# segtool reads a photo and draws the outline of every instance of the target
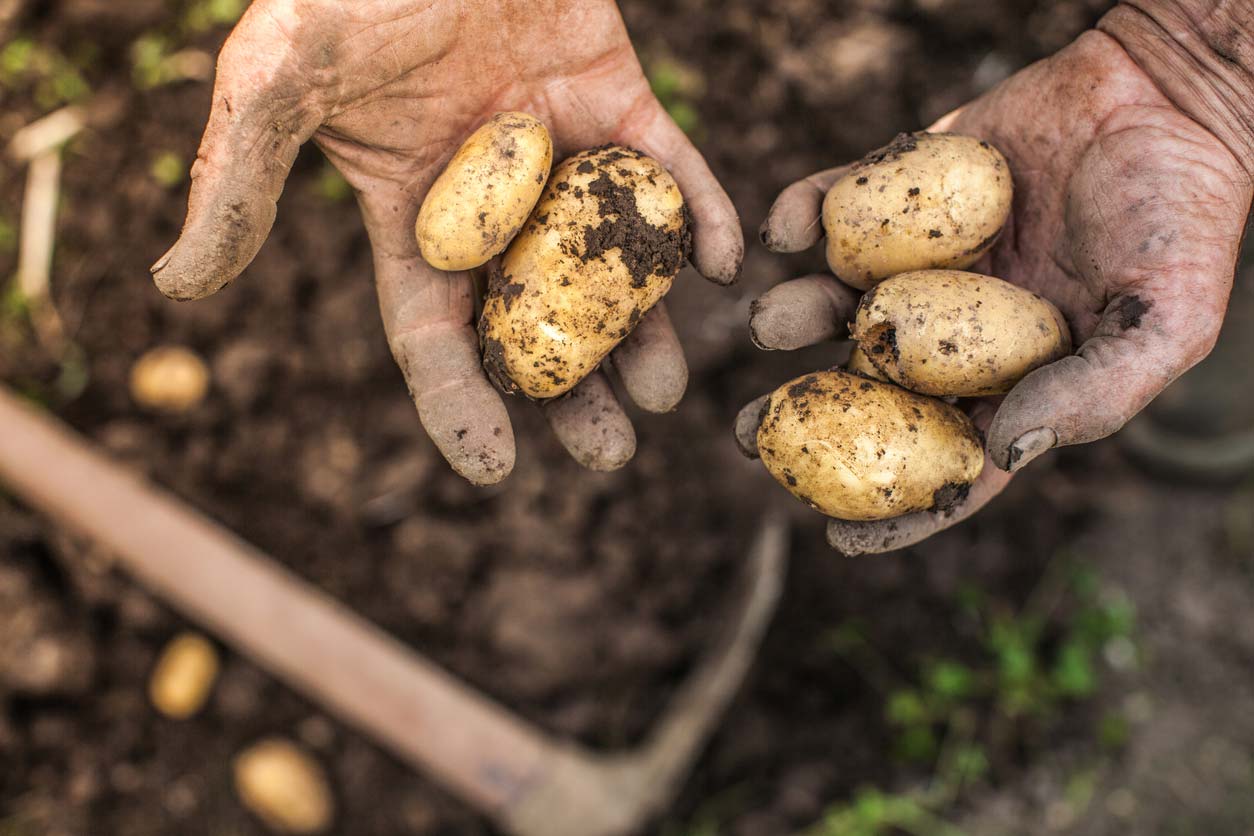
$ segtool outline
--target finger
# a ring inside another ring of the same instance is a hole
[[[756,346],[765,349],[793,350],[847,335],[849,322],[856,312],[859,294],[830,275],[814,274],[789,281],[775,287],[754,301],[750,310],[750,335]]]
[[[1223,319],[1251,196],[1248,182],[1239,179],[1239,164],[1225,151],[1215,154],[1213,138],[1186,120],[1165,116],[1151,127],[1118,131],[1119,141],[1103,142],[1085,152],[1071,177],[1065,216],[1072,261],[1086,283],[1107,289],[1108,297],[1093,327],[1083,322],[1079,330],[1087,336],[1077,354],[1031,372],[1007,395],[989,430],[988,450],[996,465],[1008,471],[1018,470],[1050,448],[1092,441],[1113,434],[1177,377],[1209,353]]]
[[[611,471],[622,467],[634,456],[636,445],[635,433],[630,421],[617,400],[607,377],[602,371],[596,371],[583,380],[569,393],[544,403],[542,408],[549,425],[565,448],[580,465],[595,471]]]
[[[426,432],[456,472],[472,483],[481,486],[498,483],[511,472],[515,459],[515,440],[503,400],[483,371],[479,341],[472,323],[475,296],[472,278],[468,272],[445,273],[430,266],[420,256],[412,228],[421,200],[407,197],[385,183],[364,190],[361,203],[375,258],[376,280],[382,316],[391,351],[402,371]]]
[[[988,452],[998,467],[1013,473],[1053,447],[1084,443],[1109,436],[1119,429],[1173,380],[1208,352],[1213,340],[1209,326],[1193,335],[1180,331],[1165,309],[1156,309],[1153,302],[1136,294],[1122,295],[1107,307],[1097,334],[1082,345],[1078,353],[1031,372],[1006,397],[989,431]]]
[[[650,412],[662,413],[672,411],[682,399],[688,380],[688,369],[681,346],[663,303],[658,303],[612,353],[612,362],[628,394],[637,405]]]
[[[737,445],[742,454],[751,459],[759,458],[757,442],[757,434],[761,424],[763,411],[770,399],[769,393],[755,399],[740,410],[736,417],[733,430]]]
[[[983,470],[964,497],[948,509],[918,512],[887,520],[855,522],[832,519],[828,521],[827,534],[829,545],[846,556],[881,553],[903,548],[917,543],[964,520],[979,510],[1004,489],[1012,476],[996,468],[991,461],[986,460]]]
[[[828,190],[851,166],[845,165],[816,173],[792,184],[782,191],[775,201],[760,229],[761,240],[768,249],[780,253],[800,252],[814,246],[823,236],[821,213],[822,204]]]
[[[179,240],[151,269],[160,292],[173,299],[188,300],[211,295],[238,276],[251,262],[269,234],[275,218],[277,202],[300,146],[311,137],[323,118],[301,95],[302,81],[280,65],[284,56],[275,54],[274,44],[286,42],[271,31],[273,20],[259,13],[246,15],[221,51],[209,121],[191,174],[192,180],[187,217]]]
[[[644,119],[632,119],[616,140],[645,152],[663,164],[675,179],[692,215],[693,248],[691,262],[698,272],[711,281],[724,285],[733,283],[739,276],[744,253],[744,241],[738,214],[732,202],[711,171],[703,156],[654,98],[649,113]]]

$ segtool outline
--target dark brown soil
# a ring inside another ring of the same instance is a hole
[[[751,246],[741,285],[728,292],[683,272],[669,301],[694,372],[686,401],[674,415],[636,415],[640,453],[614,475],[585,472],[568,459],[529,403],[510,404],[521,448],[515,473],[497,489],[474,489],[452,474],[423,435],[378,323],[368,244],[353,204],[326,199],[318,187],[324,163],[311,148],[297,161],[271,240],[236,286],[203,303],[173,304],[153,290],[147,268],[178,235],[187,186],[162,187],[149,173],[157,153],[193,159],[209,101],[208,85],[183,83],[140,93],[130,79],[129,46],[144,31],[169,29],[172,12],[160,3],[31,3],[21,29],[68,52],[88,42],[98,51],[88,81],[118,112],[111,124],[76,141],[67,156],[55,278],[57,304],[84,356],[87,386],[72,398],[57,398],[59,369],[33,341],[0,344],[0,380],[49,395],[54,409],[74,426],[417,649],[549,730],[606,750],[637,742],[719,625],[716,616],[764,507],[777,502],[796,520],[792,572],[782,609],[751,680],[673,813],[672,823],[690,822],[715,810],[724,832],[749,836],[789,833],[861,785],[900,786],[922,777],[890,756],[881,695],[827,647],[831,630],[855,618],[896,665],[976,652],[972,638],[954,625],[953,596],[969,582],[1012,604],[1026,597],[1048,560],[1092,529],[1093,456],[1059,456],[1019,481],[988,513],[920,548],[885,558],[844,561],[826,549],[821,522],[736,452],[729,429],[739,406],[796,375],[835,363],[832,348],[768,355],[751,347],[745,325],[749,301],[772,283],[821,266],[820,252],[780,259]],[[22,679],[27,650],[0,659],[0,834],[261,834],[230,792],[229,757],[257,736],[276,732],[305,740],[331,771],[341,811],[337,833],[358,835],[491,833],[473,812],[231,653],[208,710],[190,723],[162,720],[147,706],[143,683],[158,650],[185,622],[111,568],[109,559],[0,496],[0,605],[69,661],[30,682]],[[860,156],[904,129],[925,124],[1023,64],[1059,48],[1095,16],[1102,2],[1007,0],[643,3],[632,0],[623,10],[643,57],[677,56],[705,77],[705,94],[696,101],[703,149],[742,213],[749,241],[778,189],[802,175]],[[205,406],[187,418],[158,418],[139,411],[127,396],[126,372],[143,350],[167,341],[192,346],[212,365],[215,386]],[[998,775],[1018,776],[1092,718],[1079,707],[1046,735],[995,753]],[[28,94],[5,94],[0,143],[40,112]],[[0,180],[0,217],[15,222],[23,178],[9,166]],[[1137,478],[1107,448],[1098,458],[1105,492]],[[218,29],[194,42],[212,52],[225,33]],[[12,272],[12,252],[0,254],[0,276]]]

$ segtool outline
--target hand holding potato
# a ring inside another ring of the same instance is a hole
[[[1223,99],[1200,89],[1162,93],[1163,67],[1146,48],[1135,62],[1118,39],[1135,45],[1137,18],[1118,9],[1102,22],[1106,32],[1090,32],[1054,57],[1026,69],[932,128],[986,139],[1006,155],[1016,188],[1009,224],[991,251],[968,269],[1004,278],[1054,303],[1069,326],[1079,351],[1035,370],[1016,384],[1004,398],[974,400],[969,408],[976,425],[987,431],[988,462],[963,503],[883,521],[829,521],[828,540],[847,554],[887,551],[909,545],[970,515],[1004,487],[1012,473],[1052,447],[1095,440],[1115,431],[1176,377],[1207,354],[1219,331],[1251,195],[1251,161],[1234,155],[1233,148],[1254,149],[1254,137],[1234,136],[1232,119],[1223,118]],[[755,342],[766,349],[792,349],[847,336],[847,323],[858,321],[858,292],[827,274],[790,281],[766,293],[753,307],[751,329]],[[850,170],[844,167],[817,173],[782,192],[761,230],[765,244],[778,252],[797,252],[819,242],[824,197]],[[737,421],[737,438],[751,454],[763,398],[745,407]],[[865,344],[855,363],[866,368]]]
[[[702,158],[650,92],[615,5],[609,0],[446,0],[359,4],[325,0],[255,0],[222,50],[208,128],[195,166],[187,220],[179,242],[153,268],[156,284],[172,299],[198,299],[218,291],[247,267],[269,234],[280,193],[300,145],[313,138],[354,188],[373,247],[380,306],[391,347],[428,433],[455,470],[477,485],[499,482],[513,469],[515,450],[509,419],[500,396],[484,374],[474,322],[475,290],[465,265],[476,253],[427,253],[452,271],[447,273],[425,260],[414,230],[424,196],[459,146],[498,111],[525,112],[542,122],[552,137],[554,159],[610,142],[638,148],[662,163],[676,181],[692,213],[693,265],[709,279],[726,284],[737,277],[743,246],[737,215]],[[549,422],[568,450],[590,468],[622,465],[634,452],[634,431],[603,374],[597,371],[566,397],[544,405]],[[686,364],[664,308],[657,306],[611,354],[626,390],[645,410],[666,411],[675,406],[687,382]]]

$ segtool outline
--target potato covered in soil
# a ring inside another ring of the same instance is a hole
[[[840,370],[811,373],[785,384],[771,394],[763,409],[757,440],[759,456],[770,473],[795,496],[822,513],[839,519],[860,521],[885,519],[917,511],[949,508],[962,499],[982,469],[984,456],[980,436],[964,413],[946,403]]]
[[[543,190],[552,163],[552,143],[544,123],[526,113],[506,112],[496,114],[465,141],[430,189],[417,217],[416,234],[422,255],[429,264],[441,270],[466,270],[480,266],[505,250],[527,218]]]
[[[541,200],[491,276],[479,328],[487,371],[501,389],[537,399],[551,398],[567,392],[594,369],[668,291],[690,248],[687,211],[676,182],[658,162],[636,150],[612,146],[579,153],[557,166]]]
[[[994,244],[1010,213],[1013,191],[1011,172],[1002,154],[988,143],[965,135],[920,133],[902,135],[857,163],[831,187],[823,202],[822,221],[827,237],[827,259],[832,272],[845,283],[864,290],[893,275],[914,270],[937,268],[963,268],[972,265]]]
[[[1066,320],[1055,306],[1030,291],[996,278],[957,270],[928,270],[905,273],[883,281],[861,298],[851,334],[867,358],[884,376],[912,391],[930,395],[971,397],[1006,393],[1030,371],[1068,355],[1072,342]]]

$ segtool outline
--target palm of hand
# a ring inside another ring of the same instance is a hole
[[[1012,215],[994,251],[971,268],[1021,285],[1054,302],[1069,320],[1078,353],[1030,374],[1003,399],[987,398],[969,405],[972,417],[987,433],[989,460],[966,501],[947,513],[925,512],[876,523],[829,522],[829,542],[846,553],[884,551],[909,545],[970,515],[1003,489],[1012,472],[1051,447],[1094,440],[1114,432],[1170,382],[1210,351],[1222,320],[1250,199],[1250,183],[1234,154],[1215,137],[1171,104],[1112,38],[1092,32],[1052,58],[1031,66],[933,127],[988,139],[1008,157],[1016,181]],[[843,334],[842,323],[852,318],[857,295],[830,277],[809,276],[781,286],[760,299],[751,328],[767,348],[792,348]],[[820,196],[844,169],[833,169],[795,184],[781,195],[763,229],[764,241],[784,251],[813,244]],[[743,446],[752,449],[752,409],[750,404],[737,422]],[[804,304],[823,311],[790,330],[784,322]]]
[[[412,0],[347,4],[333,0],[257,0],[222,49],[211,116],[195,169],[187,223],[179,242],[153,269],[158,286],[171,298],[196,299],[215,292],[244,270],[268,235],[282,188],[301,143],[314,139],[355,189],[375,255],[376,279],[386,331],[426,429],[454,468],[476,484],[498,482],[513,468],[514,442],[504,404],[483,374],[473,325],[474,287],[469,274],[438,272],[422,261],[413,232],[419,205],[441,168],[469,133],[497,110],[526,110],[548,124],[558,155],[609,142],[633,145],[660,160],[674,175],[694,215],[694,263],[705,276],[723,283],[735,278],[743,248],[735,211],[699,155],[652,96],[614,4],[608,0],[520,3],[515,0]],[[567,398],[544,407],[550,424],[570,452],[582,463],[602,470],[622,465],[634,451],[634,432],[605,377],[598,372]],[[664,412],[674,407],[686,382],[686,365],[663,307],[651,313],[613,356],[627,392],[645,409]]]

